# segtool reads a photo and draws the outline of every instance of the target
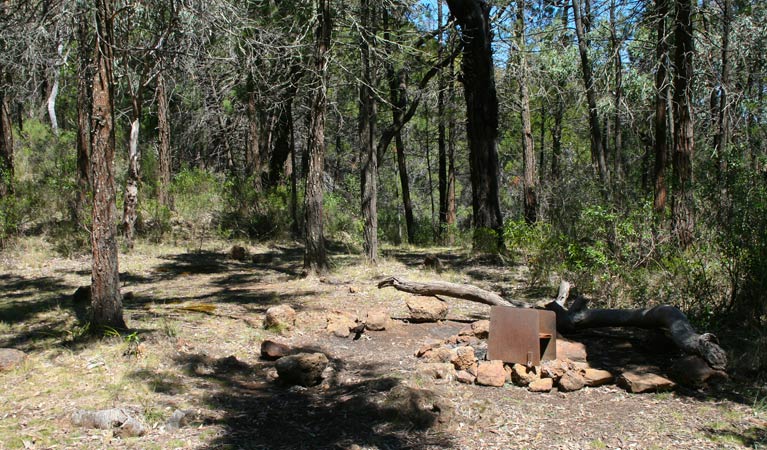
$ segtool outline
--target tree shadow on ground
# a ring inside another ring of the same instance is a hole
[[[49,310],[59,305],[65,298],[56,292],[68,289],[75,289],[64,282],[62,278],[48,276],[32,278],[26,278],[10,274],[1,274],[0,280],[0,322],[22,322],[41,312]],[[25,299],[25,297],[35,297],[35,299]],[[48,295],[38,295],[42,292]]]
[[[197,391],[205,392],[199,400],[216,413],[212,416],[200,418],[203,425],[217,425],[225,430],[204,448],[281,449],[327,449],[347,448],[355,444],[364,447],[392,448],[451,447],[450,437],[438,431],[438,412],[422,410],[417,398],[395,403],[389,400],[388,393],[400,384],[400,379],[386,375],[383,366],[367,365],[348,365],[339,360],[330,358],[335,375],[327,380],[327,385],[307,388],[283,385],[278,381],[268,381],[267,374],[274,364],[265,360],[250,365],[232,356],[216,359],[203,354],[180,354],[175,361],[191,379]],[[347,370],[355,372],[363,381],[339,382],[337,374]],[[156,382],[158,377],[151,374],[136,372],[135,378]],[[303,348],[296,351],[317,352],[319,348]]]

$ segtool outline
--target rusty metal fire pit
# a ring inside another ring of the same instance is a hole
[[[490,326],[488,342],[488,359],[523,364],[529,367],[539,365],[542,360],[556,359],[556,316],[554,312],[548,311],[501,306],[492,306],[490,314]]]

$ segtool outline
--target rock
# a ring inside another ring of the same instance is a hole
[[[426,362],[441,363],[448,363],[453,361],[456,357],[456,352],[455,350],[443,347],[441,347],[432,350],[426,353],[423,357]]]
[[[421,357],[430,351],[441,346],[442,346],[443,342],[438,340],[432,340],[423,345],[416,351],[415,356],[417,357]]]
[[[169,429],[178,429],[188,424],[192,415],[190,411],[183,411],[177,409],[166,422],[166,427]]]
[[[443,320],[447,317],[448,309],[448,304],[434,297],[414,296],[405,301],[410,312],[410,317],[413,322],[434,322]]]
[[[519,386],[527,386],[533,382],[541,378],[540,373],[535,367],[527,369],[529,368],[524,365],[520,364],[514,364],[511,368],[511,374],[512,382]]]
[[[130,412],[124,409],[118,408],[98,411],[79,410],[72,414],[71,419],[73,425],[88,428],[107,429],[118,428],[117,433],[123,436],[140,436],[146,433],[146,428],[141,422],[134,418]]]
[[[478,367],[477,379],[476,382],[481,385],[501,387],[504,385],[506,378],[506,374],[503,362],[498,360],[489,361],[481,362]]]
[[[582,389],[587,383],[579,371],[569,370],[560,378],[558,382],[558,386],[560,391],[569,392],[576,391]]]
[[[451,361],[457,370],[464,370],[468,369],[474,365],[477,361],[473,347],[467,346],[463,346],[455,349],[454,357]]]
[[[453,409],[448,402],[444,400],[431,390],[415,388],[403,385],[398,385],[389,392],[383,404],[382,411],[393,420],[410,422],[416,429],[425,429],[448,422],[451,418]]]
[[[621,387],[632,393],[655,392],[666,391],[674,389],[676,385],[673,381],[653,373],[643,373],[628,371],[621,374],[616,383]]]
[[[479,365],[476,361],[472,366],[465,370],[467,371],[467,372],[476,377],[478,373],[478,367]]]
[[[466,370],[460,370],[456,372],[456,380],[461,383],[468,384],[473,384],[477,378]]]
[[[490,323],[489,320],[480,320],[472,323],[461,329],[458,334],[460,336],[472,336],[481,339],[487,339],[489,335],[489,327]]]
[[[532,392],[550,392],[553,388],[553,379],[549,378],[541,378],[531,382],[528,386],[528,390]]]
[[[456,343],[459,344],[467,344],[472,346],[479,343],[480,342],[478,338],[474,336],[457,336],[456,339]]]
[[[445,380],[451,381],[455,376],[455,370],[452,364],[448,363],[422,363],[417,368],[417,373],[425,378]]]
[[[16,349],[10,348],[0,348],[0,372],[7,371],[11,370],[23,362],[27,357],[26,353],[22,351]]]
[[[376,308],[368,311],[365,320],[366,328],[373,331],[382,331],[391,328],[391,318],[388,309],[384,308]]]
[[[681,384],[695,388],[701,388],[706,387],[710,382],[717,383],[725,380],[729,377],[726,372],[711,368],[701,357],[694,355],[690,355],[674,362],[671,367],[670,371],[677,382]]]
[[[349,312],[335,310],[337,311],[331,311],[327,316],[327,325],[326,330],[331,334],[337,337],[345,338],[350,335],[350,329],[357,327],[357,316]]]
[[[237,245],[233,245],[230,250],[228,254],[229,258],[239,261],[244,261],[248,258],[248,253],[247,249],[241,246]]]
[[[573,368],[573,362],[567,359],[558,359],[554,360],[541,361],[541,377],[553,379],[556,383],[565,373]]]
[[[586,368],[581,372],[587,386],[594,387],[600,386],[612,383],[614,379],[613,375],[609,371],[605,370],[589,368]]]
[[[579,342],[571,341],[558,337],[556,341],[556,355],[558,359],[568,359],[574,361],[581,361],[583,362],[587,361],[587,354],[585,345]]]
[[[328,359],[323,353],[300,353],[298,354],[286,356],[277,360],[275,366],[279,375],[279,379],[288,384],[304,386],[313,386],[321,382],[323,372],[329,363]]]
[[[434,254],[430,254],[425,257],[424,262],[424,267],[428,269],[434,270],[439,273],[440,273],[444,270],[444,266],[441,260]]]
[[[261,357],[268,360],[275,360],[283,357],[288,355],[292,352],[292,348],[287,345],[273,341],[269,340],[264,340],[261,345]]]
[[[264,321],[264,328],[270,329],[274,329],[278,331],[289,330],[295,326],[296,312],[293,308],[288,305],[277,305],[279,306],[274,306],[267,309]]]

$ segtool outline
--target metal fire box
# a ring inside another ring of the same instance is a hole
[[[541,360],[547,360],[556,359],[556,316],[554,312],[549,311],[500,306],[491,306],[490,323],[487,354],[489,360],[499,360],[509,363],[517,363],[529,366],[538,366]]]

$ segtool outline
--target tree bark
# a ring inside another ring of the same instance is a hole
[[[596,95],[591,64],[588,55],[588,47],[585,34],[583,21],[581,17],[580,3],[579,0],[572,0],[573,11],[576,28],[576,35],[578,39],[578,44],[582,71],[585,87],[589,112],[589,119],[592,163],[596,166],[596,170],[603,187],[606,191],[609,187],[609,176],[602,137],[602,131],[598,114],[596,100]]]
[[[437,230],[437,236],[440,243],[444,242],[447,225],[448,193],[448,180],[446,130],[446,110],[445,106],[446,80],[444,69],[439,71],[438,80],[437,110],[438,122],[438,192],[439,214],[438,212],[439,224]],[[438,54],[439,60],[442,60],[445,46],[444,33],[440,31],[438,41]],[[438,27],[442,28],[443,22],[443,16],[442,3],[438,1]]]
[[[360,20],[361,28],[360,49],[362,65],[362,77],[359,89],[360,98],[359,121],[359,138],[361,153],[361,205],[363,220],[363,245],[367,263],[373,265],[377,265],[378,255],[377,180],[378,164],[375,139],[376,107],[372,89],[375,85],[373,68],[371,66],[371,51],[369,41],[369,35],[373,35],[374,19],[374,8],[368,0],[362,0],[361,5]]]
[[[658,66],[655,77],[655,87],[656,91],[655,104],[655,161],[653,173],[654,185],[654,209],[659,215],[665,210],[667,199],[667,189],[665,175],[668,157],[667,124],[667,101],[669,84],[667,72],[668,45],[666,41],[666,22],[669,9],[667,0],[656,0],[657,29],[656,56]]]
[[[5,198],[13,193],[14,189],[14,147],[10,109],[8,97],[4,89],[0,89],[0,198]],[[0,78],[5,75],[0,66]]]
[[[623,327],[627,326],[662,330],[666,331],[679,349],[687,353],[699,355],[714,369],[725,369],[727,364],[726,352],[719,346],[715,336],[707,333],[699,335],[692,327],[684,314],[676,307],[664,305],[646,309],[629,309],[625,310],[613,309],[585,309],[589,300],[579,296],[574,298],[569,309],[564,308],[569,294],[569,283],[563,282],[556,300],[546,305],[545,308],[554,311],[557,316],[557,329],[565,332],[597,327]],[[497,294],[474,286],[437,281],[433,282],[415,282],[395,277],[390,277],[378,282],[378,288],[392,287],[400,291],[425,296],[447,296],[494,306],[511,306],[523,308],[530,308],[534,306],[525,302],[507,300]]]
[[[119,289],[119,278],[117,244],[114,167],[115,138],[114,125],[114,111],[113,50],[114,46],[112,1],[106,0],[97,0],[96,5],[96,32],[95,71],[92,84],[92,120],[91,124],[92,138],[93,207],[92,242],[92,274],[91,295],[93,324],[100,327],[126,328],[122,311],[122,299]]]
[[[455,239],[455,232],[454,228],[456,221],[456,217],[455,186],[456,182],[455,161],[456,121],[454,111],[454,87],[455,83],[454,66],[451,61],[450,68],[450,80],[448,84],[448,93],[447,97],[449,102],[448,130],[447,153],[448,162],[447,185],[447,200],[446,216],[447,234],[446,245],[454,245]]]
[[[311,276],[320,275],[328,271],[328,267],[323,228],[323,196],[324,190],[323,183],[325,144],[325,117],[327,105],[327,78],[328,52],[330,47],[331,33],[331,22],[329,0],[318,0],[318,23],[316,31],[315,54],[315,74],[317,83],[311,105],[311,119],[309,140],[308,163],[305,191],[305,231],[304,276]]]
[[[557,96],[556,105],[554,113],[554,124],[551,132],[552,136],[552,147],[551,170],[550,176],[552,180],[558,180],[560,177],[560,164],[562,136],[562,124],[566,107],[565,102],[565,94],[567,86],[567,76],[560,76],[557,85]],[[562,10],[562,28],[560,42],[562,48],[562,52],[566,52],[570,45],[570,38],[567,32],[569,21],[568,6],[565,0]]]
[[[498,107],[491,42],[492,38],[489,17],[490,6],[482,0],[446,0],[450,10],[461,28],[461,37],[463,45],[463,58],[462,62],[464,91],[467,114],[467,131],[472,191],[472,202],[474,233],[474,246],[476,250],[497,250],[503,248],[503,221],[500,208],[499,191],[499,164],[497,150]],[[494,235],[494,242],[487,242],[489,229]]]
[[[676,75],[674,79],[674,94],[673,104],[676,123],[674,127],[674,149],[673,164],[674,186],[672,201],[672,228],[681,248],[686,248],[692,243],[694,224],[692,181],[692,158],[694,150],[694,125],[692,111],[693,53],[693,28],[691,11],[692,7],[691,0],[677,0],[676,7],[675,42],[676,42],[675,57]]]
[[[54,64],[53,71],[53,80],[47,100],[47,109],[52,130],[55,136],[59,136],[59,128],[56,113],[56,103],[59,92],[61,74],[60,72],[62,66],[66,65],[67,55],[64,54],[64,44],[61,38],[57,44],[57,60]]]
[[[139,88],[139,93],[135,94],[132,99],[132,112],[131,116],[128,155],[128,172],[123,197],[124,210],[123,211],[123,220],[122,224],[126,247],[133,250],[134,244],[135,225],[137,217],[138,191],[140,179],[140,156],[139,142],[141,107],[142,101],[139,95],[142,95],[143,89]]]
[[[616,7],[616,0],[611,0],[610,17],[610,27],[614,65],[615,82],[614,89],[614,106],[615,110],[614,114],[613,151],[613,173],[616,180],[620,179],[622,174],[623,134],[623,127],[621,115],[622,91],[622,59],[621,52],[622,48],[621,41],[618,37],[615,11]]]
[[[523,205],[525,222],[529,224],[535,223],[537,219],[537,199],[536,176],[536,167],[530,110],[530,102],[527,84],[527,70],[525,22],[525,12],[526,4],[525,0],[519,0],[517,4],[517,33],[519,41],[519,76],[518,80],[520,97],[521,111],[523,162],[524,173],[523,182],[524,195],[523,200]]]
[[[251,76],[249,76],[248,83],[248,103],[247,107],[248,115],[248,137],[245,158],[245,171],[246,177],[253,179],[254,188],[259,192],[261,189],[261,155],[260,148],[261,144],[260,123],[260,115],[257,107],[255,86]]]
[[[162,71],[157,75],[157,85],[156,87],[157,95],[158,135],[159,140],[158,147],[158,169],[159,173],[158,186],[158,202],[160,206],[168,208],[172,205],[172,201],[169,196],[169,191],[171,175],[171,167],[170,130],[167,93],[165,85],[165,81]]]
[[[731,12],[731,0],[722,0],[722,42],[720,86],[719,85],[717,130],[714,139],[714,151],[718,161],[718,177],[720,180],[727,170],[726,149],[729,139],[729,120],[727,104],[730,74],[730,61],[729,48]]]

